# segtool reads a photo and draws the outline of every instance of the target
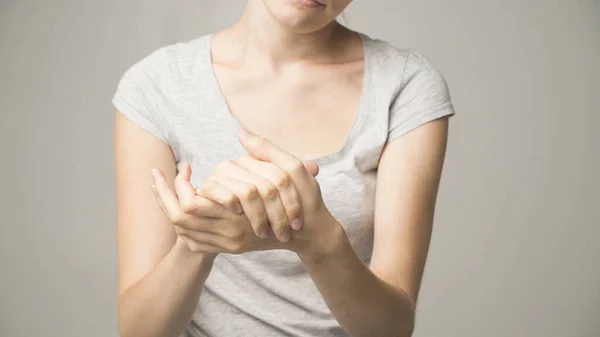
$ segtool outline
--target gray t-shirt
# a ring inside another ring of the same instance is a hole
[[[429,121],[454,114],[446,82],[441,74],[417,52],[406,49],[397,49],[386,42],[361,35],[365,50],[365,73],[362,97],[354,123],[343,146],[338,152],[316,159],[321,168],[317,179],[321,187],[324,201],[329,210],[344,227],[355,250],[365,263],[369,264],[373,246],[374,202],[378,160],[385,144]],[[214,75],[210,55],[210,34],[187,42],[170,45],[157,50],[131,67],[121,79],[112,103],[128,118],[173,148],[178,167],[189,162],[193,169],[192,185],[199,185],[209,176],[218,162],[226,159],[234,160],[245,152],[237,140],[238,121],[230,114]],[[328,308],[298,257],[290,251],[275,250],[237,255],[220,254],[205,285],[197,310],[184,336],[201,337],[271,336],[330,337],[346,336]]]

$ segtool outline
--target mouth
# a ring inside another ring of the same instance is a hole
[[[295,3],[299,6],[305,8],[318,8],[325,7],[324,0],[294,0]]]

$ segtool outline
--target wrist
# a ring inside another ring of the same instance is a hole
[[[208,264],[212,265],[212,263],[218,254],[214,254],[199,252],[192,251],[184,241],[178,236],[176,240],[175,244],[173,248],[174,253],[182,259],[191,263],[204,264]]]
[[[328,220],[328,225],[320,226],[323,230],[327,227],[327,230],[324,234],[321,230],[315,238],[314,245],[305,251],[301,251],[297,253],[299,257],[304,264],[319,264],[326,263],[329,261],[336,260],[345,255],[348,249],[352,250],[352,248],[346,233],[342,225],[332,216]]]

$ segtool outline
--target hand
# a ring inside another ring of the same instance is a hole
[[[318,182],[314,177],[318,171],[316,164],[311,162],[304,163],[299,159],[275,146],[267,140],[251,133],[244,129],[240,129],[238,136],[243,147],[249,152],[250,156],[245,156],[236,162],[240,165],[235,171],[229,169],[221,171],[232,181],[249,174],[243,170],[251,172],[256,177],[251,181],[271,182],[269,190],[259,186],[247,187],[247,191],[259,191],[263,189],[271,191],[276,191],[281,195],[290,195],[297,193],[301,208],[301,213],[292,212],[291,219],[296,219],[299,214],[303,224],[302,229],[294,232],[289,243],[282,247],[297,252],[300,256],[314,257],[329,253],[346,235],[341,225],[333,217],[324,204]],[[292,186],[296,192],[278,192]],[[211,188],[200,188],[205,193],[212,196]],[[294,197],[283,197],[286,204],[291,200],[295,201]],[[221,186],[227,189],[234,183],[228,183]],[[230,196],[241,194],[231,190]],[[263,203],[263,207],[268,207],[273,204]],[[252,185],[249,179],[246,185]],[[282,212],[273,210],[272,213]],[[262,211],[268,214],[269,210]],[[253,199],[259,199],[256,195]],[[222,180],[226,178],[218,177]]]
[[[290,175],[274,164],[257,160],[248,154],[234,161],[221,161],[216,167],[212,175],[197,189],[197,193],[239,213],[243,210],[257,236],[261,238],[268,238],[272,232],[281,242],[289,242],[291,229],[298,231],[303,227],[302,206],[299,195]],[[313,176],[318,175],[318,166],[311,162],[303,163],[305,169]]]
[[[265,250],[277,248],[279,242],[274,239],[260,239],[255,235],[245,214],[230,209],[235,209],[235,205],[229,205],[229,209],[202,196],[197,195],[190,182],[191,174],[191,167],[186,163],[175,179],[175,194],[170,188],[163,173],[156,168],[152,172],[154,180],[153,191],[163,212],[173,224],[179,240],[183,241],[191,251],[212,255],[223,253],[239,254],[249,251]]]

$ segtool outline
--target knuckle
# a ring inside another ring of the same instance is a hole
[[[272,225],[273,228],[276,229],[280,230],[288,226],[289,222],[287,216],[283,216],[285,217],[281,217],[275,221]]]
[[[269,146],[269,142],[264,138],[260,138],[257,143],[257,147],[261,149],[265,149]]]
[[[172,215],[170,219],[172,223],[178,226],[185,224],[186,220],[187,220],[185,214],[181,212],[176,212],[176,213]]]
[[[260,138],[260,139],[256,141],[256,144],[254,148],[254,153],[263,154],[267,152],[269,148],[270,144],[271,143],[267,140],[263,138]]]
[[[231,241],[227,246],[228,251],[232,254],[240,254],[244,252],[245,250],[245,246],[243,242],[241,241]]]
[[[235,242],[241,241],[243,239],[244,235],[243,231],[238,228],[232,228],[223,233],[230,241]]]
[[[302,208],[300,204],[296,203],[295,203],[292,205],[286,206],[286,210],[289,218],[291,219],[295,219],[301,216],[302,214]]]
[[[256,224],[257,224],[256,228],[259,229],[263,227],[269,227],[270,225],[270,223],[266,214],[264,216],[259,218]]]
[[[278,178],[276,183],[278,187],[282,188],[286,188],[290,186],[292,181],[291,177],[289,174],[285,173],[278,177]]]
[[[262,195],[265,199],[270,200],[277,198],[279,194],[277,186],[273,184],[269,183],[267,183],[262,189]]]
[[[259,196],[259,192],[256,186],[254,185],[247,185],[247,186],[244,190],[241,195],[241,199],[246,200],[252,200],[258,197]]]
[[[287,166],[286,170],[289,174],[294,175],[300,173],[304,170],[304,166],[302,162],[298,159],[295,159],[291,161],[290,162]]]
[[[185,199],[180,202],[180,206],[183,213],[189,214],[193,212],[195,207],[194,206],[193,202],[189,199]]]
[[[268,219],[268,216],[267,218],[266,214],[262,214],[258,216],[255,219],[251,220],[251,227],[255,230],[253,231],[258,232],[260,228],[270,226]]]
[[[225,207],[234,207],[238,202],[238,201],[237,197],[233,196],[228,196],[223,202]]]

